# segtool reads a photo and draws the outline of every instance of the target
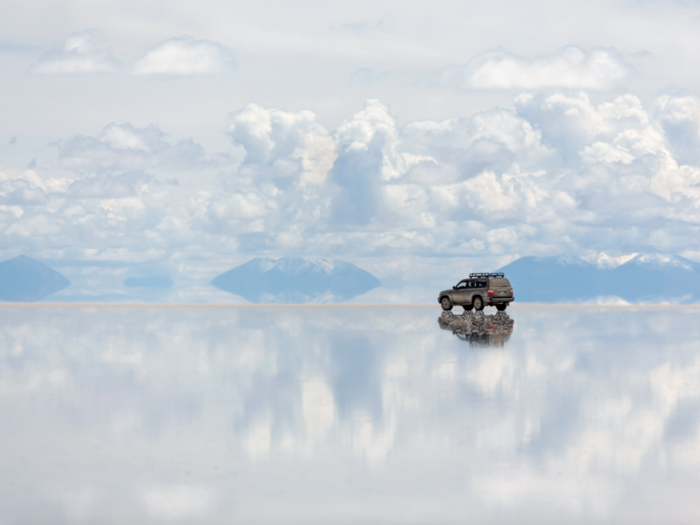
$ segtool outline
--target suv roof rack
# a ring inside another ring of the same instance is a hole
[[[504,277],[504,273],[470,273],[469,276],[471,278],[495,277],[500,277],[500,278]]]

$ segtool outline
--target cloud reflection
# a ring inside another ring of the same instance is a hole
[[[700,486],[695,473],[700,466],[700,327],[697,310],[517,309],[518,330],[511,333],[509,316],[470,316],[471,330],[465,330],[466,316],[442,316],[440,327],[470,336],[485,324],[485,337],[469,343],[491,345],[492,352],[465,352],[464,342],[435,326],[435,308],[384,307],[84,308],[7,307],[0,320],[0,473],[0,508],[0,522],[42,521],[62,515],[66,522],[112,519],[155,523],[175,519],[279,522],[290,515],[301,521],[336,520],[344,508],[363,509],[357,517],[380,522],[396,518],[397,508],[416,521],[560,518],[574,518],[589,522],[660,517],[670,520],[700,516],[691,493]]]

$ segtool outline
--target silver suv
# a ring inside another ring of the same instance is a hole
[[[509,281],[505,278],[503,273],[471,273],[468,279],[464,279],[451,289],[440,292],[438,300],[444,310],[449,311],[455,306],[462,306],[467,311],[475,310],[480,311],[486,306],[494,306],[500,311],[504,311],[509,303],[514,300],[512,288]]]

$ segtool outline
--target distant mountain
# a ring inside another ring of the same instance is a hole
[[[299,258],[285,258],[279,259],[257,258],[217,276],[211,283],[218,288],[240,296],[254,303],[304,303],[317,301],[334,302],[346,300],[365,293],[380,285],[379,280],[369,273],[350,263],[338,260],[324,259],[309,261]]]
[[[661,301],[679,300],[683,302],[695,302],[700,300],[700,264],[677,255],[655,255],[638,255],[610,272],[611,277],[610,288],[613,294],[632,301]]]
[[[677,255],[637,254],[613,258],[602,253],[588,261],[575,256],[523,257],[498,270],[504,272],[514,287],[516,300],[527,302],[581,302],[607,296],[614,296],[630,302],[679,302],[686,303],[700,301],[700,264]]]
[[[70,281],[58,272],[43,264],[25,255],[21,255],[12,259],[0,263],[0,301],[29,302],[40,300],[70,285]]]
[[[537,257],[525,256],[499,269],[510,281],[513,287],[516,301],[533,302],[558,302],[581,301],[601,295],[598,290],[602,291],[603,287],[598,283],[602,270],[578,257],[569,256]]]

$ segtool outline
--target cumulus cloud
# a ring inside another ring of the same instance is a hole
[[[610,88],[632,72],[632,68],[615,49],[597,48],[587,51],[577,46],[567,46],[551,54],[528,58],[516,55],[504,49],[491,50],[478,55],[472,59],[465,65],[448,67],[431,78],[445,84],[453,84],[462,89],[537,89],[551,87],[600,90]]]
[[[655,104],[656,117],[663,127],[665,137],[670,148],[680,163],[700,166],[700,98],[692,96],[676,97],[665,95],[658,98]]]
[[[400,174],[403,167],[403,159],[397,149],[398,129],[386,106],[373,99],[368,101],[364,109],[342,125],[336,132],[339,147],[338,156],[333,167],[333,181],[336,186],[333,197],[331,219],[335,224],[349,226],[365,226],[374,220],[379,220],[384,211],[381,206],[381,187],[383,182],[397,178]]]
[[[98,244],[111,237],[115,240],[128,238],[132,234],[128,233],[139,222],[142,229],[151,222],[147,219],[157,212],[152,206],[147,210],[141,199],[147,192],[150,177],[142,173],[129,173],[118,175],[95,175],[79,179],[55,178],[44,180],[32,170],[28,170],[12,178],[0,173],[0,228],[4,237],[15,246],[34,247],[81,246],[81,250],[94,247],[94,241]]]
[[[21,210],[25,206],[34,206],[46,204],[47,201],[44,192],[45,186],[43,182],[33,170],[27,170],[20,175],[15,177],[10,177],[3,173],[0,173],[0,204],[19,207],[16,209]]]
[[[197,40],[189,36],[168,39],[146,52],[132,67],[132,75],[161,75],[176,76],[213,75],[231,72],[235,69],[235,62],[232,51],[213,42],[202,40]]]
[[[323,184],[335,157],[335,143],[326,128],[317,121],[315,114],[309,111],[294,112],[277,109],[267,109],[255,103],[250,103],[242,110],[231,116],[231,121],[227,133],[232,142],[243,147],[246,153],[242,170],[247,171],[254,169],[257,174],[265,173],[269,176],[286,178],[292,175],[303,185]]]
[[[137,196],[147,191],[147,183],[153,178],[138,170],[119,174],[95,175],[77,180],[71,183],[67,190],[76,198],[122,199]]]
[[[139,128],[129,123],[121,124],[110,123],[96,136],[75,136],[60,145],[58,156],[60,166],[74,171],[140,170],[162,166],[175,170],[213,165],[225,160],[223,158],[215,159],[207,157],[202,146],[189,139],[184,139],[174,142],[155,125]]]
[[[234,179],[240,187],[227,198],[213,193],[207,205],[209,220],[228,218],[232,231],[257,232],[262,247],[296,239],[296,246],[318,246],[332,237],[335,249],[371,253],[419,250],[450,252],[488,250],[490,254],[565,246],[564,233],[580,230],[574,237],[582,245],[603,238],[593,231],[621,225],[619,235],[627,227],[643,227],[627,243],[644,243],[641,230],[650,235],[660,217],[670,220],[682,208],[695,217],[697,169],[679,164],[665,144],[663,132],[635,96],[628,95],[594,106],[585,94],[522,95],[516,99],[516,112],[496,108],[467,118],[414,122],[399,128],[386,105],[371,99],[365,108],[332,132],[326,131],[310,113],[293,113],[251,105],[235,116],[229,137],[246,150],[247,158]],[[303,178],[299,158],[309,141],[318,143],[325,140],[324,159],[314,192],[299,192]],[[616,243],[620,240],[606,231],[604,242]]]
[[[627,95],[596,105],[585,95],[554,94],[547,96],[524,95],[516,99],[516,112],[496,109],[465,118],[417,122],[398,127],[387,106],[371,99],[365,108],[330,134],[336,146],[327,150],[335,156],[325,184],[303,203],[306,211],[276,223],[292,231],[309,246],[333,233],[334,245],[343,250],[382,253],[398,250],[433,250],[444,253],[487,248],[492,253],[570,248],[570,243],[614,246],[622,237],[629,245],[649,243],[660,221],[673,223],[679,234],[700,219],[695,208],[700,202],[697,187],[699,172],[694,166],[680,164],[666,145],[663,130],[635,96]],[[288,158],[267,145],[262,149],[247,138],[241,143],[252,156],[264,153],[264,163],[246,166],[261,178],[247,177],[260,190],[276,205],[267,205],[265,217],[258,215],[255,220],[270,224],[272,218],[290,209],[285,186],[266,171]],[[267,117],[247,123],[247,129],[269,130]],[[303,133],[287,144],[287,152],[301,144]],[[275,242],[266,226],[267,242]]]
[[[99,73],[111,73],[117,69],[118,63],[112,56],[109,50],[100,49],[97,44],[100,34],[94,30],[90,30],[70,35],[62,45],[53,48],[43,55],[40,60],[29,69],[29,73],[39,75]]]
[[[210,232],[233,234],[237,232],[247,235],[246,241],[249,246],[264,246],[271,239],[279,238],[289,245],[299,242],[295,232],[303,231],[310,224],[327,215],[328,204],[324,199],[329,174],[335,160],[336,143],[330,132],[318,122],[315,114],[309,111],[289,111],[265,107],[252,103],[231,115],[227,134],[234,145],[243,149],[245,156],[236,170],[223,176],[221,180],[223,191],[201,192],[191,203],[190,213],[193,221]]]

